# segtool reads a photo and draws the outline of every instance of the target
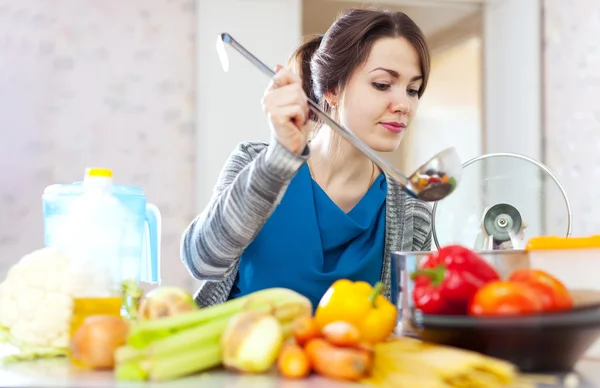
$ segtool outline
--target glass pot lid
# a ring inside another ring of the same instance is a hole
[[[451,244],[458,244],[477,250],[522,249],[529,239],[536,236],[570,236],[572,225],[570,204],[562,186],[554,174],[544,165],[532,159],[518,154],[502,153],[495,153],[476,157],[463,164],[462,181],[451,195],[444,199],[433,204],[433,239],[437,248]],[[548,220],[546,216],[548,206],[552,206],[553,219],[560,222]]]

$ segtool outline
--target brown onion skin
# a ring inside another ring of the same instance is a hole
[[[109,369],[113,369],[115,364],[115,352],[118,347],[125,345],[129,328],[128,323],[120,317],[99,315],[88,317],[78,329],[74,335],[71,342],[71,351],[75,359],[82,363],[84,367],[97,370]]]

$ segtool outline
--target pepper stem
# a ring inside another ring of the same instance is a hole
[[[433,285],[438,286],[443,282],[445,275],[446,266],[442,265],[434,268],[424,268],[417,270],[410,275],[412,280],[414,280],[420,276],[424,276],[428,277]]]
[[[373,290],[369,296],[369,300],[372,306],[376,308],[375,304],[376,298],[381,292],[383,292],[385,286],[384,286],[383,282],[377,282],[375,285]]]

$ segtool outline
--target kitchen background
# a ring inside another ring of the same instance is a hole
[[[43,243],[41,195],[47,185],[80,180],[87,165],[113,167],[118,183],[139,185],[162,213],[162,281],[194,290],[197,286],[179,261],[179,242],[182,231],[207,202],[221,166],[238,141],[268,139],[268,130],[259,104],[267,79],[235,53],[227,75],[220,70],[215,50],[216,34],[226,31],[269,64],[283,63],[304,35],[324,31],[341,8],[370,5],[400,9],[412,16],[427,34],[434,53],[430,85],[424,97],[419,116],[401,149],[389,158],[406,172],[446,145],[456,145],[464,161],[487,152],[518,152],[548,164],[564,185],[572,206],[574,236],[600,232],[600,187],[593,183],[600,178],[600,108],[596,105],[600,91],[600,41],[600,3],[596,0],[443,0],[356,2],[327,0],[131,0],[125,2],[89,0],[0,0],[0,280],[14,262]],[[547,230],[563,230],[566,220],[560,198],[549,196],[531,220]]]

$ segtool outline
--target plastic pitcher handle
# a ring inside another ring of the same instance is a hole
[[[141,267],[147,269],[142,272],[140,280],[149,283],[160,283],[160,262],[161,240],[161,216],[160,212],[156,206],[152,204],[146,204],[146,222],[148,229],[148,239],[149,251],[147,256],[143,258],[146,262]]]

